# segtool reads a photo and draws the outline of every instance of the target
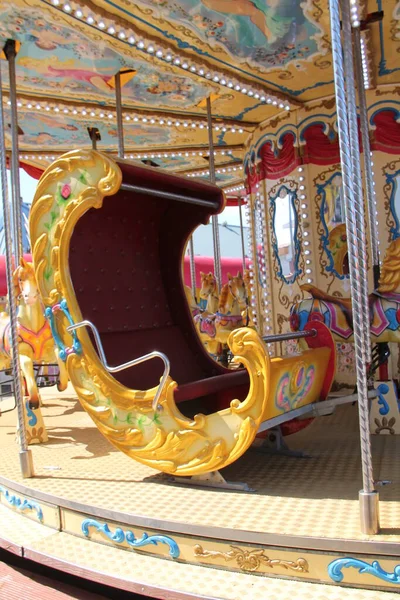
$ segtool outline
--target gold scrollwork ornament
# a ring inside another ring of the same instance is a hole
[[[207,558],[216,559],[221,558],[227,562],[235,560],[238,566],[242,571],[253,572],[258,571],[262,565],[269,568],[280,567],[287,570],[291,570],[296,572],[309,573],[309,566],[307,560],[301,557],[294,561],[279,559],[272,559],[266,555],[263,549],[246,550],[236,546],[230,545],[231,550],[227,552],[216,551],[203,549],[202,545],[196,544],[194,548],[194,553],[196,558]]]

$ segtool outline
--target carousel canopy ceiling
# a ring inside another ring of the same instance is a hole
[[[0,44],[11,38],[20,43],[17,59],[17,88],[19,104],[20,149],[26,160],[44,165],[53,155],[90,144],[87,127],[98,127],[101,136],[100,149],[116,152],[115,73],[122,72],[122,95],[126,154],[188,175],[207,177],[209,164],[206,101],[211,100],[218,184],[232,187],[242,180],[245,144],[259,124],[300,109],[310,102],[331,96],[334,92],[329,19],[328,0],[138,0],[79,2],[56,0],[0,0]],[[365,72],[371,87],[400,83],[400,2],[373,0],[363,4],[350,0],[355,18],[366,19],[367,15],[384,10],[382,21],[369,24],[362,33],[366,51]],[[1,60],[5,90],[8,86],[7,63]],[[5,115],[10,119],[8,104]]]

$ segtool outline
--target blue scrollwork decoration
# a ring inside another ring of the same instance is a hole
[[[391,187],[391,193],[389,201],[390,211],[392,215],[394,222],[394,226],[390,230],[391,235],[393,240],[397,239],[400,235],[400,169],[393,173],[385,173],[386,180],[386,184]]]
[[[76,331],[72,331],[71,333],[73,340],[72,347],[67,347],[61,339],[57,329],[55,315],[60,311],[64,314],[68,321],[69,325],[74,325],[74,322],[70,313],[66,300],[62,299],[60,302],[50,307],[46,307],[45,311],[45,315],[49,322],[52,334],[59,351],[60,358],[65,362],[69,354],[81,354],[82,350]]]
[[[378,394],[378,405],[380,406],[379,413],[381,415],[387,415],[389,412],[389,406],[385,398],[385,396],[389,391],[389,386],[384,383],[380,383],[376,389],[376,390]]]
[[[30,427],[34,427],[37,423],[37,418],[35,412],[30,408],[29,403],[29,398],[25,403],[26,413],[28,420],[28,424]]]
[[[395,566],[393,573],[390,573],[384,570],[380,565],[378,561],[373,561],[371,564],[359,559],[348,557],[333,560],[328,566],[328,574],[332,580],[339,583],[343,580],[344,576],[342,572],[342,568],[348,568],[352,567],[358,569],[360,574],[368,574],[390,583],[400,585],[400,564]]]
[[[43,520],[43,512],[40,506],[37,502],[30,500],[26,499],[22,499],[19,497],[10,493],[4,486],[0,486],[0,492],[3,496],[6,501],[12,506],[16,508],[20,512],[31,511],[35,511],[38,519],[41,523]]]
[[[269,196],[269,200],[271,208],[271,218],[273,234],[272,239],[273,252],[278,266],[276,275],[283,281],[288,284],[294,283],[296,279],[302,272],[299,266],[300,253],[301,249],[299,237],[299,231],[298,216],[296,207],[297,193],[285,185],[281,185],[276,192]]]
[[[125,542],[132,548],[138,548],[153,544],[153,545],[164,544],[168,545],[169,549],[169,553],[172,558],[178,558],[180,554],[179,546],[173,539],[165,535],[152,535],[150,536],[144,532],[141,538],[137,539],[132,531],[124,532],[121,528],[117,527],[114,534],[110,529],[107,523],[102,524],[93,519],[86,519],[82,522],[81,529],[86,538],[90,536],[90,528],[93,528],[100,533],[106,536],[110,540],[116,543],[121,544]]]

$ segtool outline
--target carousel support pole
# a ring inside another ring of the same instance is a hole
[[[213,215],[212,218],[213,243],[214,255],[214,266],[215,276],[218,284],[219,290],[221,290],[222,284],[221,258],[220,253],[219,227],[218,222],[218,215]],[[215,184],[215,165],[214,152],[213,131],[211,109],[211,102],[209,97],[207,97],[207,116],[208,126],[209,148],[209,162],[210,182]]]
[[[359,264],[359,251],[362,235],[359,224],[360,216],[364,213],[358,205],[360,199],[355,192],[354,187],[351,152],[349,146],[349,119],[354,118],[354,111],[348,113],[345,86],[344,67],[341,38],[341,28],[339,8],[339,0],[329,0],[333,59],[337,117],[345,206],[345,215],[347,235],[349,243],[348,251],[349,257],[351,292],[353,303],[354,334],[356,361],[358,402],[361,445],[363,489],[359,493],[362,532],[366,534],[376,534],[379,529],[379,497],[374,485],[369,427],[369,410],[364,341],[365,320],[368,324],[368,314],[362,311],[366,301],[360,297],[366,291],[361,282],[361,278],[366,278],[365,265]],[[342,3],[343,34],[345,39],[351,36],[349,8],[346,0]],[[347,79],[348,86],[353,85],[353,81]]]
[[[101,140],[101,136],[99,131],[98,128],[94,127],[88,127],[87,130],[92,144],[92,148],[93,150],[97,150],[97,142]]]
[[[118,158],[124,158],[125,151],[124,150],[124,135],[123,128],[122,105],[121,82],[121,75],[119,71],[115,76],[115,82],[116,104],[117,127],[118,137]]]
[[[242,208],[242,198],[240,197],[239,196],[238,201],[239,216],[240,224],[241,246],[242,252],[242,256],[243,274],[244,274],[246,267],[246,254],[245,250],[244,231],[243,223]]]
[[[364,314],[369,314],[368,295],[368,278],[367,241],[365,223],[365,205],[363,191],[360,158],[357,106],[355,86],[355,79],[349,6],[347,0],[341,0],[342,14],[342,20],[345,21],[345,16],[348,11],[348,23],[343,21],[343,38],[344,66],[348,115],[348,120],[352,175],[354,187],[355,202],[354,207],[360,234],[357,236],[359,268],[363,275],[360,281],[360,297]],[[363,337],[363,349],[367,363],[371,362],[370,328],[368,319],[362,319]]]
[[[8,62],[9,72],[9,88],[11,108],[11,143],[12,147],[11,162],[12,201],[13,210],[12,213],[12,221],[14,245],[15,264],[19,265],[20,259],[23,254],[22,239],[22,217],[19,168],[18,130],[17,102],[16,93],[16,80],[15,61],[17,52],[15,40],[8,39],[3,49]]]
[[[1,193],[3,208],[4,231],[5,235],[6,265],[6,269],[7,285],[9,294],[9,307],[11,338],[12,356],[12,367],[14,383],[14,392],[16,400],[18,416],[18,428],[20,447],[20,461],[21,473],[24,478],[28,478],[33,476],[33,462],[31,450],[27,448],[27,443],[24,412],[19,356],[17,324],[17,315],[16,298],[12,291],[13,290],[12,241],[10,233],[10,212],[8,196],[6,164],[5,143],[5,126],[3,106],[3,96],[1,74],[0,68],[0,161]]]
[[[194,245],[193,234],[190,238],[189,242],[190,262],[190,267],[191,283],[193,296],[196,302],[197,302],[196,276],[195,266]]]
[[[373,176],[370,157],[371,150],[370,145],[368,121],[366,98],[363,74],[361,52],[361,39],[359,27],[353,27],[355,62],[359,104],[360,124],[362,138],[364,170],[369,220],[371,250],[374,273],[374,286],[377,287],[380,275],[380,264],[377,220]]]
[[[379,235],[378,236],[377,216],[373,175],[371,163],[371,153],[368,122],[368,115],[362,63],[361,50],[361,41],[360,26],[357,27],[353,26],[353,32],[356,80],[358,92],[360,123],[363,151],[364,176],[368,210],[370,239],[370,243],[373,267],[373,276],[374,290],[379,287],[380,272]],[[380,366],[380,379],[388,379],[387,358]],[[389,355],[388,343],[378,344],[380,358]]]

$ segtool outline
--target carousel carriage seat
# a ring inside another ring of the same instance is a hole
[[[206,352],[197,334],[184,289],[182,277],[185,244],[195,228],[223,209],[223,193],[217,186],[180,177],[135,163],[113,159],[94,150],[75,150],[60,157],[45,171],[38,185],[30,215],[30,229],[36,277],[55,340],[66,363],[69,376],[81,403],[103,435],[120,450],[136,460],[159,470],[181,476],[208,473],[224,467],[238,459],[251,445],[261,425],[276,417],[290,420],[294,408],[316,402],[328,393],[335,369],[335,347],[330,333],[322,323],[313,324],[306,341],[309,348],[296,355],[271,359],[261,338],[254,330],[244,327],[234,330],[227,341],[237,362],[245,364],[246,370],[229,370],[216,363]],[[99,358],[91,331],[97,331],[105,354]],[[143,361],[145,356],[156,351],[159,359]],[[130,363],[130,369],[120,370],[125,363]],[[160,358],[166,362],[164,371]]]
[[[208,223],[210,215],[219,213],[224,207],[223,192],[213,185],[176,176],[138,164],[119,162],[123,177],[121,189],[113,196],[106,197],[100,210],[92,208],[81,217],[75,226],[70,245],[69,263],[72,282],[83,317],[93,323],[98,329],[106,356],[109,364],[120,364],[155,350],[163,352],[170,361],[172,378],[180,384],[174,396],[178,403],[201,398],[203,411],[220,409],[225,395],[224,391],[229,389],[229,399],[236,397],[242,400],[248,392],[249,380],[247,369],[229,370],[217,364],[206,352],[197,334],[183,288],[182,273],[182,260],[186,243],[193,230],[200,224]],[[116,378],[128,388],[145,390],[157,385],[163,370],[161,362],[153,360],[115,374]],[[187,198],[186,202],[165,198],[161,194],[167,192]],[[136,189],[123,189],[125,184],[133,184]]]

